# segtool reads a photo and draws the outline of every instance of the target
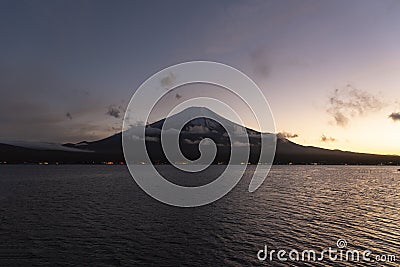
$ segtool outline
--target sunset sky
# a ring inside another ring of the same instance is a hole
[[[0,140],[19,140],[61,142],[91,141],[106,137],[121,130],[122,118],[129,99],[142,82],[156,72],[168,66],[187,61],[206,60],[221,62],[232,66],[245,73],[257,83],[269,101],[275,120],[277,132],[283,133],[296,143],[327,148],[384,154],[400,154],[400,1],[377,0],[293,1],[76,1],[4,1],[0,2]],[[184,98],[191,97],[194,93],[189,90],[182,92]]]

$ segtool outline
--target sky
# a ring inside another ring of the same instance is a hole
[[[166,67],[186,61],[207,60],[227,64],[243,72],[256,82],[268,100],[275,119],[276,130],[296,143],[334,149],[383,154],[400,154],[400,2],[396,0],[266,1],[103,1],[11,1],[1,0],[0,8],[0,140],[67,142],[92,141],[120,132],[125,108],[136,89],[150,76]],[[185,99],[195,94],[198,88],[194,87],[181,92]]]

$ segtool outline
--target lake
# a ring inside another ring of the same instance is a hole
[[[135,183],[125,166],[81,165],[0,165],[0,266],[157,266],[380,266],[400,266],[400,173],[398,167],[372,166],[274,166],[263,185],[253,193],[247,192],[251,171],[247,172],[235,189],[221,199],[211,204],[195,208],[177,208],[160,203],[143,192]],[[268,258],[260,261],[257,254],[266,247],[270,250],[284,250],[288,252],[308,250],[323,251],[330,247],[338,249],[338,239],[347,242],[346,250],[371,251],[370,261],[339,261],[328,258],[318,261],[279,260],[275,253],[271,262]],[[159,166],[160,170],[174,178],[170,166]],[[191,178],[179,173],[176,179],[184,182]],[[224,166],[213,166],[211,172],[220,173]],[[387,261],[378,263],[376,256]],[[390,261],[396,255],[396,262]]]

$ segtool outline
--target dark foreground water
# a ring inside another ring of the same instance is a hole
[[[0,169],[0,266],[235,266],[263,265],[268,266],[400,266],[400,173],[393,167],[313,166],[275,166],[262,186],[253,194],[247,192],[249,177],[244,177],[234,190],[217,202],[198,208],[178,208],[165,205],[148,196],[134,183],[125,166],[18,166],[2,165]],[[272,260],[259,261],[256,253],[266,245],[269,250],[308,250],[319,252],[328,248],[337,249],[337,239],[346,239],[348,250],[371,250],[370,261],[340,261],[326,258],[314,261],[280,261],[274,253]],[[386,262],[376,262],[376,256],[386,257]],[[169,167],[165,166],[163,172],[168,172]],[[396,263],[391,255],[396,256]]]

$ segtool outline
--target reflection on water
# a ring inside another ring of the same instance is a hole
[[[0,166],[0,266],[67,265],[124,266],[156,265],[161,266],[244,266],[248,265],[299,266],[376,266],[377,263],[333,262],[327,260],[320,262],[259,262],[256,253],[266,245],[272,249],[298,250],[313,249],[317,251],[336,246],[336,241],[340,238],[347,240],[349,249],[370,250],[375,254],[392,254],[398,256],[395,263],[384,262],[384,266],[399,266],[400,252],[400,174],[395,167],[313,166],[274,166],[264,184],[254,193],[247,192],[250,175],[246,175],[235,189],[222,199],[207,206],[189,209],[172,207],[160,203],[148,196],[135,184],[124,166],[9,166]],[[162,165],[167,174],[171,167]],[[217,173],[222,166],[214,166]],[[182,175],[178,180],[190,179]]]

